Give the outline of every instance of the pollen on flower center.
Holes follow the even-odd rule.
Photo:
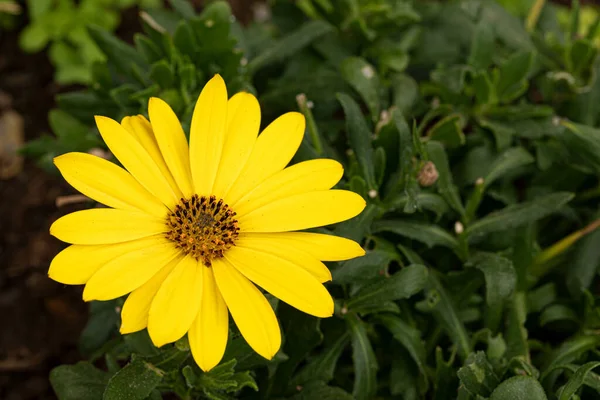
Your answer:
[[[169,229],[166,235],[168,239],[172,240],[181,251],[190,255],[210,267],[213,259],[223,257],[225,251],[234,245],[239,233],[238,223],[235,217],[236,213],[221,199],[217,200],[216,196],[199,196],[195,194],[191,198],[182,200],[167,217],[167,225]]]

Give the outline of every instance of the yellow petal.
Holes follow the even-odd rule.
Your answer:
[[[150,307],[155,296],[164,281],[174,268],[179,262],[180,258],[176,258],[161,269],[151,278],[145,283],[133,291],[127,298],[123,306],[121,313],[121,321],[120,333],[125,334],[139,331],[145,329],[148,323],[148,318]]]
[[[225,253],[225,258],[240,272],[251,281],[276,297],[303,312],[319,317],[329,317],[333,315],[334,307],[333,299],[325,287],[311,274],[297,265],[284,258],[268,253],[237,245]]]
[[[140,184],[170,208],[180,199],[177,196],[172,190],[167,181],[152,158],[137,140],[124,128],[117,122],[109,118],[100,116],[96,116],[96,124],[104,141],[115,156]]]
[[[168,343],[175,342],[186,334],[199,311],[203,288],[203,268],[207,268],[190,256],[185,256],[164,281],[155,296],[150,307],[148,319],[148,332],[155,346],[160,347]]]
[[[224,258],[213,260],[212,266],[218,288],[232,316],[242,335],[250,346],[259,354],[267,359],[272,359],[279,349],[281,344],[281,335],[277,319],[271,305],[255,286]]]
[[[220,362],[224,354],[228,337],[228,314],[227,307],[223,298],[217,287],[213,273],[212,268],[202,268],[204,272],[202,298],[200,310],[188,333],[188,338],[192,354],[196,362],[203,371],[209,371]]]
[[[242,237],[251,237],[271,244],[275,247],[280,246],[289,246],[305,252],[322,261],[339,261],[346,260],[365,255],[365,250],[356,242],[352,240],[332,235],[303,232],[281,232],[279,233],[244,233]]]
[[[236,246],[272,254],[275,256],[282,258],[306,270],[320,282],[326,282],[332,279],[330,271],[324,264],[311,254],[303,250],[296,247],[293,242],[277,239],[278,234],[270,234],[272,237],[265,237],[261,235],[269,235],[269,234],[253,233],[241,234],[236,242]]]
[[[260,107],[258,101],[252,94],[241,92],[235,95],[228,101],[227,110],[227,122],[225,130],[225,140],[219,166],[212,193],[219,198],[223,198],[224,195],[229,189],[239,175],[251,153],[259,131],[261,118]]]
[[[156,237],[150,237],[116,244],[100,245],[71,245],[56,255],[52,261],[48,273],[50,278],[60,283],[73,285],[86,283],[94,273],[107,263],[121,255],[141,249],[153,245],[156,241]]]
[[[196,103],[191,123],[190,138],[190,166],[195,192],[201,195],[207,195],[214,194],[212,190],[219,165],[225,139],[225,130],[227,119],[227,89],[221,76],[217,74],[205,85]]]
[[[168,104],[161,99],[152,97],[149,101],[148,111],[150,116],[151,126],[164,159],[175,181],[179,187],[184,197],[189,198],[193,194],[189,159],[188,146],[185,134],[176,115]]]
[[[366,204],[363,198],[353,192],[342,190],[328,190],[300,194],[278,200],[257,209],[244,216],[238,217],[241,232],[279,232],[299,230],[328,225],[349,219],[359,214],[364,208]]]
[[[340,180],[343,174],[343,167],[339,162],[327,159],[318,159],[299,163],[284,169],[278,172],[263,182],[237,202],[231,206],[236,212],[238,216],[242,216],[262,206],[277,200],[297,194],[330,189]]]
[[[135,116],[126,116],[121,122],[122,126],[136,138],[152,158],[169,184],[174,193],[180,198],[182,197],[182,193],[173,178],[164,160],[157,143],[150,122],[142,115]]]
[[[248,160],[240,175],[225,196],[226,204],[232,204],[239,200],[240,198],[267,178],[284,168],[290,161],[300,145],[305,131],[305,120],[302,114],[295,112],[291,112],[283,115],[271,123],[259,136]]]
[[[105,208],[95,208],[71,213],[60,218],[53,223],[50,228],[50,234],[67,243],[76,244],[92,245],[118,243],[142,238],[165,232],[167,228],[164,220],[140,212]]]
[[[128,172],[114,164],[103,159],[89,154],[72,152],[54,158],[54,163],[68,183],[83,194],[101,203],[114,208],[144,212],[159,217],[165,217],[168,210],[162,203],[139,184]]]
[[[163,238],[156,238],[146,247],[120,256],[110,261],[101,268],[90,278],[85,287],[83,294],[84,301],[99,300],[108,300],[120,297],[140,287],[172,260],[180,254],[171,241]]]

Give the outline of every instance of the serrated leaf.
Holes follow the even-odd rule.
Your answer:
[[[376,373],[378,368],[377,361],[369,340],[364,323],[355,313],[348,313],[345,318],[349,328],[352,345],[352,357],[354,365],[354,371],[355,375],[353,391],[353,395],[356,400],[368,400],[372,399],[377,389],[377,377]]]
[[[514,376],[502,382],[492,393],[489,400],[547,400],[546,394],[538,381],[532,377],[526,376]]]
[[[446,247],[453,250],[456,250],[460,247],[457,239],[439,226],[416,221],[400,220],[382,220],[373,224],[373,232],[378,232],[387,231],[419,241],[425,244],[429,247],[440,246]]]
[[[351,147],[355,154],[365,180],[369,189],[377,189],[373,159],[372,134],[366,123],[359,106],[350,96],[344,93],[338,93],[336,96],[343,107],[346,118],[346,127],[348,139]]]
[[[375,121],[379,118],[379,114],[381,109],[379,95],[380,87],[380,83],[378,75],[374,67],[362,58],[356,57],[349,57],[342,62],[340,66],[340,71],[343,78],[358,92],[370,111],[371,117]]]
[[[386,301],[403,299],[408,298],[422,290],[427,282],[428,272],[427,268],[421,265],[412,265],[404,268],[390,277],[384,280],[376,282],[362,289],[348,301],[347,306],[349,310],[370,305],[376,305]]]
[[[556,192],[527,202],[506,207],[503,209],[492,213],[476,221],[468,227],[465,233],[470,240],[474,241],[489,233],[501,231],[514,228],[525,225],[543,218],[557,211],[570,201],[575,196],[571,193],[565,192]]]
[[[138,358],[134,360],[112,377],[109,381],[103,396],[103,400],[141,400],[146,398],[163,379],[164,372],[151,364]]]
[[[88,362],[80,362],[74,365],[62,365],[55,368],[50,372],[50,382],[56,395],[59,400],[79,400],[83,399],[90,400],[101,400],[106,386],[109,380],[109,374],[96,368]]]

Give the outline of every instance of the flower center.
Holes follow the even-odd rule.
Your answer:
[[[222,199],[217,200],[215,196],[199,196],[195,194],[189,199],[183,199],[167,217],[167,225],[170,229],[166,234],[167,238],[173,241],[180,250],[202,262],[210,268],[213,259],[223,257],[225,251],[234,245],[239,233],[238,222],[234,218],[236,214]]]

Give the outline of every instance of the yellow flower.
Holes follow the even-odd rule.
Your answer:
[[[130,293],[122,308],[122,334],[147,329],[154,344],[159,347],[180,339],[187,333],[193,357],[203,370],[209,370],[218,364],[224,353],[228,336],[228,312],[232,317],[244,338],[257,353],[268,359],[274,356],[281,344],[280,330],[273,309],[256,285],[299,310],[318,317],[331,317],[334,307],[333,300],[322,283],[331,280],[331,274],[322,261],[343,260],[363,255],[363,249],[353,241],[335,236],[297,231],[344,221],[359,214],[365,206],[364,200],[354,192],[331,189],[343,175],[342,165],[333,160],[321,159],[302,162],[286,168],[301,143],[305,128],[304,115],[294,112],[283,114],[259,134],[260,108],[255,97],[247,93],[239,93],[228,99],[224,80],[217,74],[204,88],[197,102],[192,119],[189,146],[177,116],[164,101],[153,97],[149,102],[149,121],[141,116],[127,117],[120,123],[105,117],[97,117],[96,122],[103,140],[125,169],[90,154],[68,153],[54,159],[65,180],[82,193],[111,208],[97,208],[71,213],[57,220],[49,229],[52,235],[71,245],[56,256],[50,265],[49,277],[64,284],[86,284],[83,294],[84,301],[113,299]]]

